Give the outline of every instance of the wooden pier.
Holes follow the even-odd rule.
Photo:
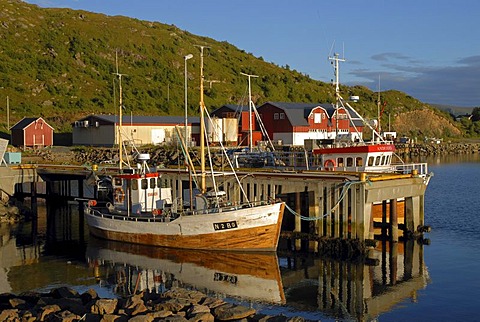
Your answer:
[[[249,200],[253,201],[279,198],[286,202],[282,231],[292,238],[304,236],[293,241],[294,248],[298,250],[307,248],[311,251],[318,251],[318,239],[356,240],[362,243],[374,239],[381,229],[394,243],[404,236],[414,236],[422,233],[424,228],[424,195],[427,184],[424,178],[414,173],[406,175],[367,173],[354,173],[323,171],[292,171],[265,170],[256,172],[248,171],[238,171],[237,175]],[[17,166],[8,168],[10,181],[0,187],[4,190],[24,196],[32,195],[41,198],[56,197],[72,199],[92,199],[95,193],[92,183],[96,175],[106,175],[112,169],[102,168],[94,170],[86,167],[38,165],[36,166]],[[164,185],[172,188],[172,197],[176,202],[187,198],[190,185],[189,174],[185,169],[158,169],[162,174]],[[224,175],[217,179],[217,184],[232,197],[232,202],[243,202],[244,198],[232,175]],[[305,241],[305,236],[313,237]],[[206,184],[212,186],[211,181]]]

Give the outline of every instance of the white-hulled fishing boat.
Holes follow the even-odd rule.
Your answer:
[[[200,124],[201,185],[192,208],[186,208],[173,202],[171,196],[171,188],[163,188],[158,171],[151,172],[147,162],[150,157],[146,154],[139,154],[137,168],[124,169],[120,153],[120,166],[119,173],[112,176],[112,185],[115,201],[99,207],[95,202],[89,202],[85,211],[86,221],[92,234],[101,238],[132,243],[190,249],[238,250],[245,251],[275,251],[278,243],[284,208],[284,202],[271,201],[249,202],[244,193],[244,203],[240,204],[231,202],[225,191],[212,190],[207,192],[205,180],[206,175],[205,166],[204,138],[205,128],[204,117],[205,107],[203,101],[203,67],[201,67]],[[190,170],[194,171],[193,163],[189,160]],[[203,66],[203,49],[202,47],[201,66]],[[120,120],[122,106],[120,94]],[[122,146],[121,138],[118,145]],[[192,197],[195,191],[190,191]]]

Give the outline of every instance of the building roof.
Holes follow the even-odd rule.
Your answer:
[[[24,129],[32,123],[40,119],[42,119],[43,122],[53,130],[53,127],[48,124],[43,118],[39,117],[31,117],[29,118],[25,117],[10,128],[10,130],[13,130]]]
[[[261,106],[268,104],[277,107],[283,110],[293,126],[308,126],[308,121],[307,119],[311,112],[315,108],[320,107],[324,108],[329,116],[331,118],[335,111],[335,106],[330,103],[302,103],[280,102],[267,102]],[[345,108],[348,112],[355,126],[362,126],[363,124],[359,115],[356,111],[346,106]]]
[[[231,110],[232,112],[249,111],[249,106],[240,105],[232,104],[225,104],[209,113],[210,115],[214,114],[219,110],[223,108],[224,110],[225,108]]]
[[[140,116],[136,115],[132,116],[128,115],[122,115],[122,123],[127,124],[169,124],[173,125],[180,124],[185,124],[185,116]],[[117,123],[119,119],[118,115],[90,115],[83,118],[79,121],[95,118],[112,124]],[[195,123],[199,123],[200,121],[199,117],[189,116],[188,121],[189,124]]]
[[[330,114],[328,110],[333,108],[332,104],[310,103],[302,103],[280,102],[267,102],[261,106],[261,107],[267,104],[277,107],[283,110],[290,122],[294,126],[309,126],[307,118],[313,109],[320,106],[328,111],[326,112]]]

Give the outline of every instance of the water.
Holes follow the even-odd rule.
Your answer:
[[[0,225],[0,292],[20,293],[29,290],[45,292],[59,286],[69,286],[81,292],[93,287],[103,298],[125,295],[140,289],[161,292],[175,285],[196,288],[211,295],[252,306],[266,314],[284,314],[288,316],[302,316],[306,319],[328,321],[400,321],[479,321],[480,281],[477,275],[480,270],[480,235],[477,231],[480,226],[480,156],[427,159],[434,174],[425,196],[425,224],[432,227],[432,231],[424,236],[430,241],[425,245],[413,241],[396,245],[384,244],[384,252],[379,248],[370,256],[378,261],[373,264],[337,261],[308,256],[290,257],[282,255],[242,255],[217,252],[188,252],[121,244],[94,239],[88,235],[88,230],[79,219],[77,204],[39,205],[38,235],[32,235],[32,223],[28,222],[14,227]]]

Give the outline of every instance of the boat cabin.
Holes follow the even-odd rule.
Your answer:
[[[325,170],[338,171],[350,171],[373,172],[389,172],[393,171],[392,164],[392,160],[395,147],[393,144],[369,144],[364,145],[358,145],[335,147],[313,149],[313,154],[317,156],[317,166]]]
[[[113,179],[113,192],[115,209],[139,214],[145,212],[156,212],[160,213],[164,210],[166,206],[172,204],[172,197],[171,188],[162,188],[161,177],[157,172],[153,173],[126,173],[114,176]]]

